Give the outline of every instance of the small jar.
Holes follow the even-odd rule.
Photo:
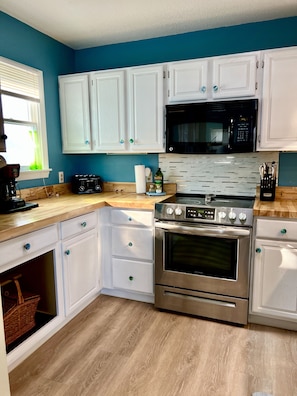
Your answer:
[[[155,184],[150,184],[149,187],[149,193],[156,193],[156,189]]]

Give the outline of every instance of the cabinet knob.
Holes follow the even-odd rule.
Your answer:
[[[90,144],[90,141],[89,140],[85,140],[85,144],[88,145]]]
[[[131,144],[134,143],[134,139],[132,138],[130,138],[129,141]]]
[[[204,93],[206,92],[206,87],[204,86],[203,85],[200,89],[201,92]]]
[[[216,92],[217,92],[219,88],[217,87],[219,86],[215,85],[213,87],[213,91]]]
[[[132,221],[132,218],[130,217],[129,216],[128,221]]]
[[[68,248],[65,252],[66,255],[70,255],[70,250]]]
[[[124,139],[121,139],[120,142],[120,144],[124,144]]]
[[[129,276],[129,280],[131,281],[135,278],[133,276]]]
[[[287,232],[287,230],[285,229],[281,229],[280,233],[281,231],[281,234],[286,234]]]
[[[84,229],[87,225],[87,222],[82,222],[81,225]]]
[[[31,246],[30,243],[26,243],[24,246],[25,251],[26,250],[30,250]]]
[[[128,246],[132,247],[134,245],[132,244],[134,243],[130,242],[129,241]]]
[[[256,248],[256,253],[261,253],[262,249],[261,251],[261,248]]]

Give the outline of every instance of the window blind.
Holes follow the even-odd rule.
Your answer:
[[[39,88],[39,71],[32,71],[28,69],[20,68],[10,63],[0,61],[0,87],[1,91],[9,92],[34,99],[40,99]]]

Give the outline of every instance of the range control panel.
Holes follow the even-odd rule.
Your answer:
[[[196,219],[211,220],[215,220],[215,209],[211,208],[190,207],[189,207],[186,207],[186,218],[191,219]]]

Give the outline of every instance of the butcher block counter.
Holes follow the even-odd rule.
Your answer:
[[[254,206],[253,215],[256,216],[277,217],[280,218],[297,218],[297,187],[276,187],[276,193],[274,201],[261,201],[259,197],[259,188],[257,188],[257,192]]]
[[[174,188],[168,188],[168,195],[156,196],[149,196],[145,194],[138,194],[131,192],[131,188],[126,184],[123,188],[113,186],[105,189],[103,193],[95,194],[87,194],[81,195],[73,194],[69,192],[61,195],[55,194],[49,198],[33,199],[40,206],[26,211],[9,214],[0,214],[0,242],[40,229],[49,225],[73,218],[106,206],[139,209],[153,210],[155,203],[162,201],[175,193]],[[23,196],[28,201],[28,197]],[[105,191],[111,189],[113,191]],[[30,197],[29,201],[33,201]]]

